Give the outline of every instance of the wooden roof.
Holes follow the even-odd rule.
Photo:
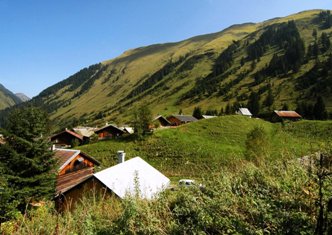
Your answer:
[[[90,156],[85,153],[84,153],[79,150],[61,149],[56,149],[55,152],[54,156],[58,162],[59,168],[59,170],[61,170],[74,159],[77,155],[81,154],[82,156],[86,158],[92,162],[97,165],[101,165],[100,164],[97,160]]]
[[[166,118],[161,115],[160,115],[156,117],[152,120],[155,121],[161,119],[163,121],[164,121],[170,125],[172,124],[166,119]]]
[[[51,137],[51,140],[57,137],[58,136],[62,135],[68,133],[66,134],[72,135],[72,136],[81,140],[83,140],[83,136],[73,131],[67,129],[62,132],[56,134]]]
[[[279,117],[284,118],[302,118],[302,116],[297,113],[298,112],[292,111],[281,111],[283,110],[279,111],[276,110],[274,111]]]
[[[56,190],[55,197],[59,196],[59,194],[62,194],[66,192],[80,184],[89,179],[92,177],[94,172],[93,167],[88,167],[90,168],[85,168],[78,171],[75,171],[64,175],[58,176]]]
[[[98,133],[104,131],[102,130],[110,129],[114,129],[118,131],[119,132],[125,133],[125,131],[111,124],[109,125],[107,125],[95,131],[95,133]]]

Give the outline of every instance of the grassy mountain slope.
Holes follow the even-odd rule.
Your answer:
[[[297,102],[304,100],[314,102],[318,93],[323,96],[329,110],[332,110],[331,81],[331,67],[329,68],[329,58],[332,48],[324,50],[320,38],[323,31],[330,40],[332,28],[324,26],[325,18],[320,17],[320,10],[303,12],[283,18],[278,18],[256,24],[249,23],[230,27],[220,32],[191,38],[180,42],[153,45],[127,51],[117,58],[94,65],[84,69],[65,80],[41,92],[32,102],[47,109],[54,120],[61,121],[61,125],[66,125],[70,121],[75,123],[84,122],[108,121],[125,122],[130,120],[131,111],[133,107],[142,104],[150,106],[154,114],[167,114],[176,113],[181,109],[186,113],[191,113],[195,106],[200,106],[204,109],[220,109],[230,103],[246,103],[251,92],[259,92],[262,104],[267,94],[267,90],[271,89],[274,99],[274,104],[264,109],[278,108],[286,102],[293,109]],[[316,41],[319,53],[315,55],[310,54],[309,50]],[[300,52],[290,50],[303,42],[303,48],[299,48]],[[316,80],[309,79],[314,74],[320,74]],[[317,31],[317,40],[312,35],[313,29]],[[293,20],[295,27],[286,22]]]
[[[289,123],[283,126],[258,119],[252,119],[241,116],[225,116],[212,119],[202,120],[175,128],[158,130],[154,134],[143,141],[117,140],[104,141],[89,145],[81,146],[80,149],[95,157],[102,163],[102,167],[108,167],[116,164],[116,152],[123,149],[127,154],[126,158],[131,158],[136,156],[140,156],[156,167],[168,176],[176,179],[179,177],[199,177],[207,171],[219,171],[224,166],[231,167],[235,165],[246,158],[246,144],[247,134],[256,127],[260,127],[265,130],[268,141],[268,154],[272,162],[273,159],[301,157],[315,151],[316,147],[332,138],[331,125],[330,121],[321,122],[315,121],[303,121],[295,123]],[[319,134],[314,127],[315,126],[319,127]]]
[[[1,84],[0,85],[0,110],[4,109],[8,107],[14,106],[14,105],[22,102],[20,100],[17,96],[7,89]]]

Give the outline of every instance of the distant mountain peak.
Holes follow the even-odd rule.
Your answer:
[[[16,96],[17,97],[23,102],[29,101],[31,98],[30,98],[23,93],[17,93],[15,94]]]

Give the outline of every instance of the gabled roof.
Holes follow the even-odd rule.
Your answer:
[[[84,153],[79,150],[61,149],[55,149],[55,153],[54,156],[58,163],[59,167],[58,171],[59,170],[60,171],[68,165],[74,158],[80,154],[92,162],[97,165],[101,165],[100,164],[97,160],[90,156],[85,153]]]
[[[73,131],[66,129],[64,131],[53,135],[51,138],[52,139],[53,139],[58,136],[63,134],[68,133],[70,135],[74,136],[74,137],[79,139],[82,140],[83,140],[83,136]]]
[[[133,127],[123,126],[125,127],[121,127],[119,128],[123,130],[123,131],[128,133],[129,134],[133,134],[134,132],[134,128]]]
[[[127,194],[134,196],[138,190],[140,194],[140,197],[150,199],[155,196],[169,185],[170,180],[165,176],[142,159],[139,157],[134,158],[94,174],[94,176],[119,197],[124,198]]]
[[[294,111],[284,111],[280,110],[282,111],[275,110],[274,112],[280,117],[285,118],[302,118],[302,116],[296,112]]]
[[[248,108],[239,108],[238,113],[238,114],[246,116],[252,116],[252,115]]]
[[[161,115],[160,115],[156,117],[152,120],[155,121],[161,119],[170,125],[172,124],[166,119],[166,118]]]
[[[97,133],[98,133],[106,129],[111,128],[118,130],[120,132],[124,133],[124,130],[123,130],[119,128],[114,125],[110,124],[111,125],[107,125],[101,128],[100,128],[94,132]]]
[[[77,127],[72,129],[74,130],[74,131],[79,134],[85,137],[89,137],[93,135],[98,128],[88,127]]]
[[[193,122],[199,120],[194,117],[190,115],[172,115],[169,117],[173,117],[176,118],[182,122]]]

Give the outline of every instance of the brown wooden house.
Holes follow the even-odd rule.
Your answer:
[[[197,121],[199,120],[194,117],[189,115],[172,115],[168,117],[167,116],[167,120],[173,125],[171,126],[177,126],[188,123]]]
[[[66,129],[64,131],[56,134],[51,137],[51,142],[57,146],[58,147],[73,147],[75,144],[75,142],[80,145],[81,143],[82,145],[84,141],[84,137],[81,135],[73,131]]]
[[[272,116],[272,121],[275,122],[279,122],[288,120],[289,121],[297,121],[301,119],[302,117],[301,115],[294,111],[279,111],[275,110]]]
[[[152,124],[153,122],[154,126],[165,127],[173,125],[170,123],[172,122],[169,122],[166,118],[161,115],[158,116],[152,120]]]
[[[126,133],[125,131],[113,125],[107,125],[103,127],[95,131],[95,132],[98,136],[98,139],[102,140],[103,139],[107,139],[116,138],[120,136],[121,136]]]
[[[73,203],[81,198],[81,196],[83,193],[83,182],[84,184],[90,179],[91,179],[94,173],[94,167],[100,163],[90,156],[84,153],[79,150],[59,149],[55,149],[55,153],[54,156],[57,161],[58,166],[59,166],[57,174],[55,196],[56,207],[60,212],[66,208],[70,208]],[[84,186],[86,189],[87,185]]]

